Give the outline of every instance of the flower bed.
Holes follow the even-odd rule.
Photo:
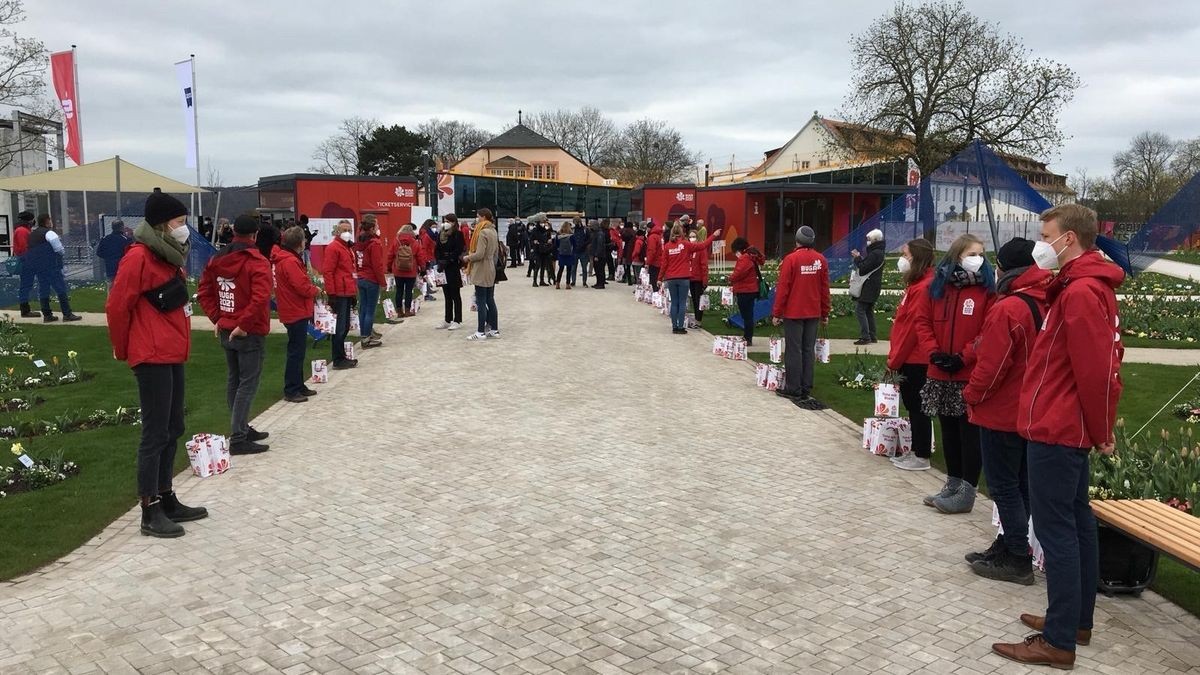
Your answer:
[[[1134,442],[1123,435],[1124,420],[1118,420],[1118,452],[1111,456],[1098,455],[1091,463],[1092,479],[1088,494],[1094,499],[1156,499],[1193,515],[1200,515],[1200,443],[1193,439],[1192,428],[1184,429],[1175,443],[1168,431],[1162,430],[1156,440],[1145,437]]]
[[[17,458],[27,456],[32,465],[28,466],[19,462],[9,466],[0,466],[0,499],[14,493],[33,491],[59,483],[79,473],[79,467],[73,462],[63,460],[62,450],[40,458],[27,455],[21,443],[14,443],[11,448],[12,455]]]
[[[0,400],[0,413],[4,413],[19,412],[31,410],[34,406],[42,404],[46,401],[41,397],[25,398],[15,397],[5,400]]]
[[[861,353],[856,349],[854,354],[838,367],[836,377],[838,383],[844,388],[870,390],[874,389],[875,385],[883,383],[899,384],[902,377],[895,373],[890,372],[887,368],[885,359],[881,356]]]
[[[1169,276],[1150,272],[1143,272],[1132,278],[1127,278],[1118,289],[1119,293],[1127,295],[1200,295],[1200,283],[1191,279],[1184,280]]]
[[[28,390],[58,386],[78,382],[86,378],[77,360],[77,352],[69,351],[65,360],[60,360],[59,356],[53,356],[50,362],[41,361],[42,365],[38,366],[38,362],[32,355],[28,357],[33,368],[33,372],[19,372],[17,368],[11,367],[0,373],[0,392]]]
[[[81,411],[66,412],[48,420],[44,419],[21,421],[0,428],[0,438],[26,438],[45,435],[63,434],[78,431],[82,431],[123,424],[140,425],[140,408],[119,407],[112,412],[98,410],[86,415]]]
[[[1200,337],[1200,301],[1184,299],[1167,299],[1160,297],[1145,295],[1128,296],[1119,302],[1119,309],[1122,325],[1122,334],[1157,340],[1169,340],[1192,343]]]

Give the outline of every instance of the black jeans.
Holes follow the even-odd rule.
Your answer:
[[[184,401],[185,393],[183,364],[141,364],[132,368],[138,388],[141,411],[141,437],[137,458],[137,473],[138,495],[142,497],[152,497],[171,490],[175,456],[179,437],[184,433]]]
[[[899,373],[904,377],[899,386],[901,399],[909,415],[914,455],[918,457],[927,459],[931,457],[932,451],[932,419],[922,411],[922,401],[920,392],[926,381],[927,365],[923,364],[905,364],[900,367]]]
[[[230,444],[235,445],[245,441],[249,428],[250,412],[258,387],[265,355],[265,335],[251,335],[235,338],[230,337],[230,331],[220,330],[220,342],[225,351],[227,366],[227,403],[231,413],[231,427]]]
[[[304,319],[285,325],[288,337],[284,375],[284,396],[302,394],[305,389],[303,363],[306,355],[307,337],[307,331],[309,324],[309,319]]]
[[[416,278],[396,277],[395,280],[395,303],[398,313],[401,312],[407,313],[411,309],[414,290],[415,288]]]
[[[783,323],[785,342],[784,348],[785,376],[785,390],[792,392],[810,393],[814,382],[815,344],[820,318],[810,319],[784,319]]]
[[[461,324],[463,309],[461,293],[461,287],[457,286],[446,285],[442,287],[443,289],[443,299],[445,304],[444,311],[444,320],[447,324],[452,322]]]
[[[755,323],[753,317],[755,304],[758,296],[757,292],[739,293],[735,294],[739,313],[743,323],[743,336],[748,345],[753,343],[753,339]]]
[[[660,269],[658,266],[648,266],[648,272],[650,280],[650,284],[652,288],[657,288],[658,280]]]
[[[510,265],[514,267],[522,265],[520,246],[509,246],[510,256]]]
[[[593,271],[595,278],[595,283],[594,288],[604,288],[606,284],[605,259],[601,257],[595,257],[592,259],[593,263]]]
[[[333,363],[336,364],[346,360],[345,343],[350,327],[351,298],[345,297],[330,296],[330,309],[336,318],[336,325],[334,334],[332,338],[332,355]]]
[[[860,328],[860,340],[876,340],[877,335],[874,311],[874,302],[868,303],[869,302],[856,301],[855,306],[855,312]]]
[[[702,322],[703,316],[703,310],[699,308],[701,298],[704,294],[706,287],[701,281],[691,280],[689,284],[690,294],[692,302],[694,316],[697,323]]]
[[[1027,465],[1026,440],[1014,432],[995,431],[981,426],[981,443],[983,471],[988,483],[989,495],[996,504],[1004,534],[1003,541],[1010,553],[1022,556],[1029,555],[1028,536],[1029,504],[1030,500]]]
[[[549,252],[538,253],[538,271],[535,276],[540,283],[548,285],[554,282],[555,269],[553,253]]]
[[[948,476],[959,478],[977,487],[982,469],[982,459],[980,447],[980,428],[969,422],[966,416],[952,417],[938,415],[939,423],[942,433],[943,446],[945,453]]]

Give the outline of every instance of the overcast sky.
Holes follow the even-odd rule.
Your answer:
[[[27,20],[16,30],[43,40],[51,52],[77,45],[85,160],[116,155],[189,183],[195,174],[184,166],[184,129],[172,63],[196,53],[201,165],[218,168],[226,185],[255,183],[259,176],[307,171],[314,146],[335,131],[341,119],[355,115],[413,126],[429,118],[462,119],[498,132],[516,123],[517,111],[594,105],[621,123],[644,117],[663,118],[680,130],[689,146],[720,164],[754,164],[764,150],[784,144],[816,110],[833,117],[848,89],[850,56],[847,41],[893,4],[878,0],[748,2],[731,0],[561,2],[488,0],[415,2],[276,0],[207,0],[185,3],[156,0],[26,0]],[[1193,46],[1200,44],[1200,1],[1174,0],[1134,3],[1112,0],[967,0],[972,12],[1023,38],[1036,55],[1062,61],[1075,69],[1085,83],[1061,119],[1069,139],[1050,165],[1061,174],[1085,167],[1094,175],[1108,172],[1112,155],[1140,130],[1159,130],[1177,138],[1200,136],[1200,70]]]

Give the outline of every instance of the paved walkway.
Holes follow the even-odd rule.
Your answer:
[[[402,325],[384,328],[385,348],[369,351],[355,371],[336,372],[313,403],[276,405],[255,422],[272,433],[272,452],[236,461],[230,474],[207,479],[181,478],[178,487],[185,502],[207,505],[213,515],[176,541],[140,537],[132,511],[79,551],[38,573],[0,586],[0,672],[136,672],[673,673],[1013,673],[1032,672],[989,655],[990,642],[1024,637],[1017,614],[1045,608],[1044,581],[1030,588],[991,582],[970,574],[961,555],[990,541],[988,501],[967,516],[939,516],[918,501],[941,483],[933,473],[906,474],[858,449],[858,429],[833,413],[804,411],[755,387],[749,365],[713,357],[703,335],[671,336],[666,319],[619,291],[533,289],[515,281],[499,288],[503,340],[470,344],[462,332],[434,331],[441,303]],[[1140,598],[1100,599],[1094,643],[1079,650],[1082,672],[1133,673],[1183,671],[1200,665],[1200,622],[1150,592]]]
[[[1196,265],[1175,260],[1161,258],[1149,266],[1146,271],[1153,272],[1182,279],[1200,280],[1200,265]]]

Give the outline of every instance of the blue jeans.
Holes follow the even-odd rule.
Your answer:
[[[990,496],[996,505],[1004,532],[1003,537],[1004,543],[1011,554],[1022,556],[1029,556],[1028,537],[1029,499],[1026,441],[1014,432],[996,431],[980,426],[981,434],[983,470],[989,489]]]
[[[586,254],[578,257],[582,275],[582,284],[587,287],[590,265],[590,260]]]
[[[305,389],[303,362],[305,358],[306,350],[307,331],[309,324],[309,319],[304,319],[285,325],[288,337],[284,375],[284,395],[301,395]]]
[[[476,306],[478,333],[484,333],[489,325],[492,330],[498,331],[498,315],[495,300],[495,286],[486,287],[474,285]]]
[[[411,278],[396,277],[396,294],[395,303],[398,311],[407,313],[411,308],[416,279],[415,277]]]
[[[359,304],[358,308],[360,324],[360,336],[369,337],[372,333],[376,307],[379,301],[380,285],[361,278],[357,280],[359,294]]]
[[[41,310],[44,316],[48,316],[52,314],[51,303],[51,289],[57,295],[63,315],[71,315],[71,311],[67,285],[62,269],[51,268],[38,271],[36,275],[39,288],[39,295]]]
[[[686,278],[680,279],[669,279],[665,281],[665,285],[670,294],[670,314],[672,325],[675,330],[685,329],[686,306],[690,288],[690,281]]]
[[[573,286],[576,282],[576,258],[572,255],[567,255],[561,254],[557,256],[559,268],[554,282],[558,283],[562,281],[565,272],[568,286]]]
[[[1093,617],[1098,581],[1098,550],[1096,521],[1089,504],[1088,489],[1090,475],[1088,451],[1064,446],[1048,445],[1030,441],[1027,446],[1030,499],[1034,528],[1045,555],[1048,606],[1045,617],[1044,638],[1056,648],[1075,651],[1077,629],[1093,629]]]
[[[22,264],[19,276],[19,284],[18,297],[19,303],[23,305],[29,303],[32,290],[36,276],[36,273],[30,268],[28,264]]]

